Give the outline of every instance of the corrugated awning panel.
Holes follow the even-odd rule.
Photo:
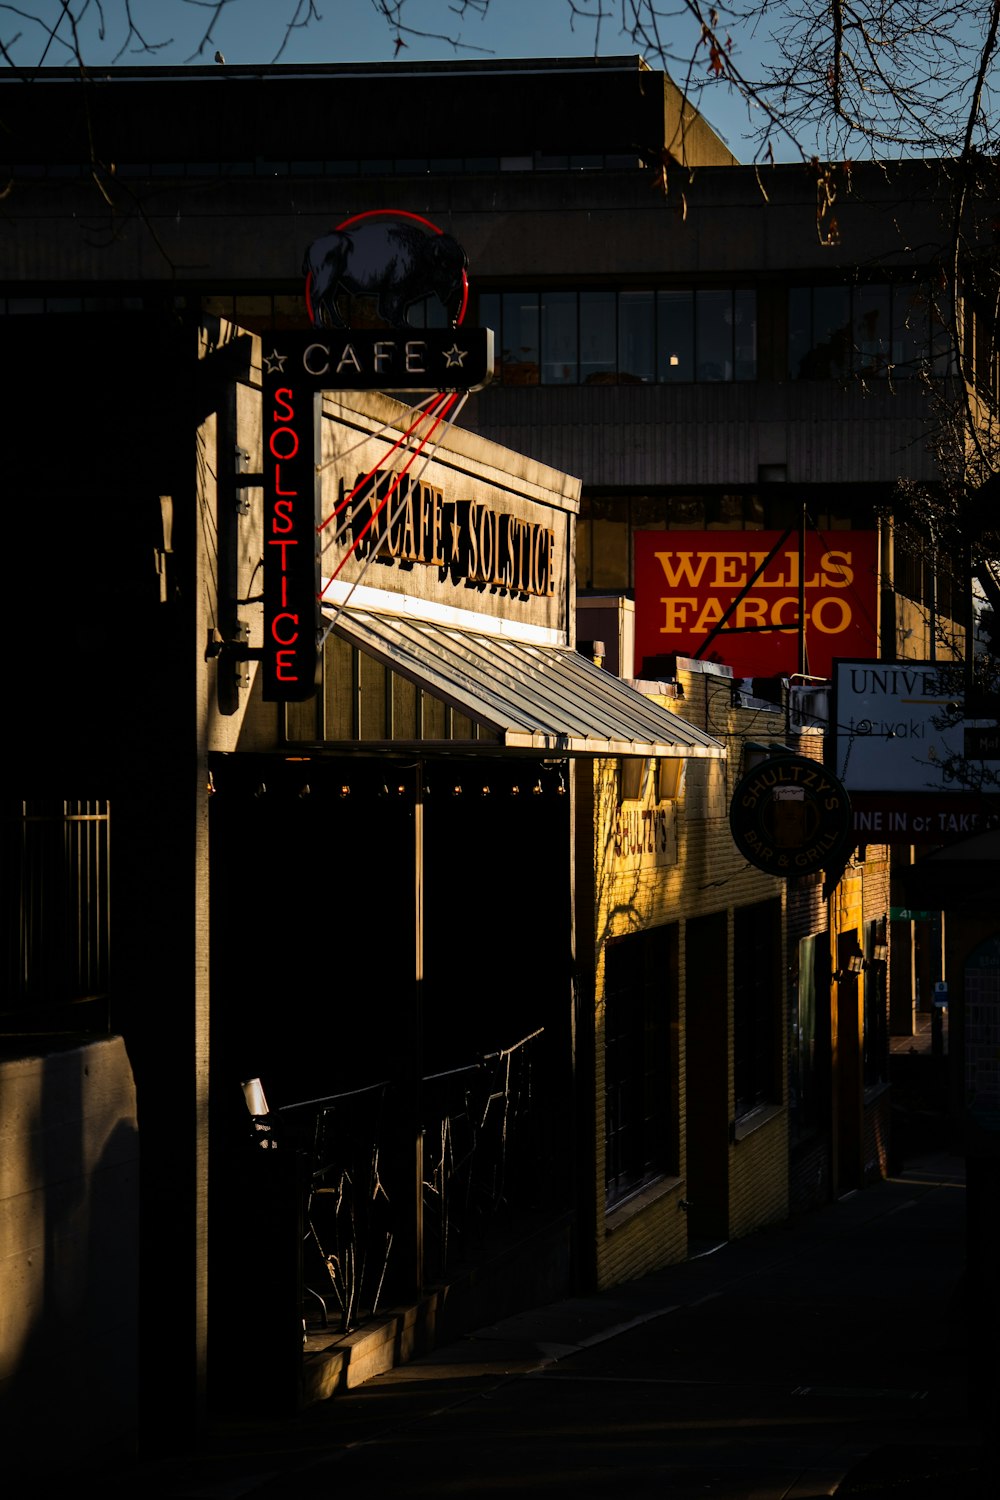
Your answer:
[[[431,622],[342,607],[333,615],[333,632],[500,736],[504,746],[572,754],[608,754],[719,757],[724,753],[721,743],[568,647],[537,644]]]

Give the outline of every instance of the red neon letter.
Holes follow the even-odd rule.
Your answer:
[[[278,427],[272,432],[269,442],[269,450],[276,459],[289,460],[295,456],[299,448],[299,440],[296,431],[289,427]],[[281,452],[276,446],[277,439],[286,433],[290,437],[292,445],[288,452]]]
[[[274,485],[274,493],[281,495],[297,496],[298,490],[286,490],[281,488],[281,484],[280,463],[276,462],[275,466]]]
[[[293,653],[289,650],[279,650],[275,655],[275,676],[278,681],[298,681],[298,674],[291,670],[293,663],[292,659]]]
[[[273,639],[281,646],[290,647],[294,645],[298,638],[298,632],[297,628],[287,639],[278,634],[278,622],[286,619],[290,620],[297,627],[299,623],[299,615],[288,612],[283,612],[276,615],[272,621],[271,632]]]
[[[293,508],[291,500],[276,500],[273,508],[272,525],[272,532],[279,533],[287,533],[294,529],[292,513]]]
[[[275,401],[280,403],[287,409],[283,412],[274,411],[273,418],[276,423],[294,421],[294,410],[291,404],[291,399],[293,392],[291,388],[280,388],[275,390],[274,397]]]

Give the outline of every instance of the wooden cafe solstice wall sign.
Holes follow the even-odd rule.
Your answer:
[[[348,218],[312,244],[305,254],[306,300],[312,327],[308,330],[276,333],[263,351],[264,549],[263,577],[264,641],[262,653],[263,695],[266,701],[303,701],[315,692],[319,673],[320,607],[320,530],[316,466],[318,407],[315,397],[325,390],[377,390],[394,393],[435,392],[446,410],[449,393],[479,390],[492,377],[492,330],[464,326],[468,295],[465,252],[455,241],[427,219],[402,211],[373,211]],[[431,298],[443,305],[448,322],[446,327],[415,328],[406,321],[409,310]]]

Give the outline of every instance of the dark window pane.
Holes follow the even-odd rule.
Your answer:
[[[476,326],[492,329],[494,334],[495,359],[499,362],[502,342],[501,305],[501,299],[499,293],[481,293],[478,299],[478,309],[475,315]]]
[[[504,293],[502,304],[502,344],[499,357],[503,382],[507,384],[537,384],[539,380],[539,315],[537,294],[532,292]]]
[[[853,342],[851,328],[850,289],[846,287],[818,287],[811,290],[812,314],[811,344],[800,365],[799,377],[806,379],[839,379],[847,375],[852,367],[852,354]]]
[[[678,929],[674,923],[608,943],[605,956],[605,1176],[607,1205],[612,1206],[654,1178],[677,1169],[676,1152],[675,1069],[670,1045],[671,1026],[676,1017],[678,978]]]
[[[778,1101],[778,1021],[780,1002],[779,956],[780,952],[780,902],[759,903],[736,911],[734,921],[734,1085],[736,1118],[765,1103]]]
[[[614,381],[616,349],[616,295],[612,290],[579,293],[580,367],[580,383],[610,383]]]
[[[886,285],[861,286],[855,289],[854,312],[855,369],[862,373],[883,375],[887,372],[890,350],[890,288]]]
[[[741,290],[733,294],[735,380],[752,380],[756,378],[757,340],[756,309],[756,293],[749,290]]]
[[[627,383],[650,382],[655,379],[655,336],[656,330],[654,292],[650,291],[623,291],[619,296],[618,361],[619,380]]]
[[[812,292],[810,288],[792,287],[788,295],[788,369],[790,378],[795,379],[802,375],[802,364],[812,347]]]
[[[917,376],[926,365],[930,354],[930,311],[927,285],[894,287],[892,309],[892,372],[895,379]]]
[[[692,291],[661,291],[657,293],[658,377],[660,381],[669,382],[677,381],[688,382],[694,380],[694,341],[693,296]]]
[[[544,292],[541,296],[542,384],[561,384],[576,383],[578,378],[577,294],[573,292]]]
[[[727,291],[699,291],[695,293],[696,377],[698,381],[720,381],[733,379],[733,321],[732,294]]]

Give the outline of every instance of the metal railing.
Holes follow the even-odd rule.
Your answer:
[[[496,1226],[508,1222],[525,1196],[528,1185],[521,1171],[535,1148],[533,1106],[534,1043],[544,1034],[541,1028],[510,1046],[484,1056],[473,1063],[422,1079],[424,1134],[424,1274],[438,1280],[458,1265],[473,1262]]]
[[[340,1330],[346,1332],[378,1311],[391,1280],[393,1245],[409,1238],[416,1207],[411,1194],[399,1188],[399,1141],[416,1128],[399,1110],[401,1091],[387,1079],[359,1089],[269,1109],[260,1079],[243,1083],[256,1147],[295,1156],[300,1188],[304,1311],[310,1320],[328,1328],[334,1305]],[[533,1045],[544,1033],[540,1030],[462,1067],[428,1075],[421,1080],[421,1120],[423,1140],[423,1261],[425,1282],[439,1280],[458,1266],[473,1264],[498,1224],[506,1224],[529,1194],[538,1147],[533,1121]]]
[[[51,1024],[62,1030],[67,1023],[66,1007],[107,997],[110,984],[111,901],[110,896],[110,806],[103,800],[12,799],[3,804],[0,819],[0,900],[4,929],[4,980],[0,1012],[17,1015],[19,1026],[47,1030]]]

